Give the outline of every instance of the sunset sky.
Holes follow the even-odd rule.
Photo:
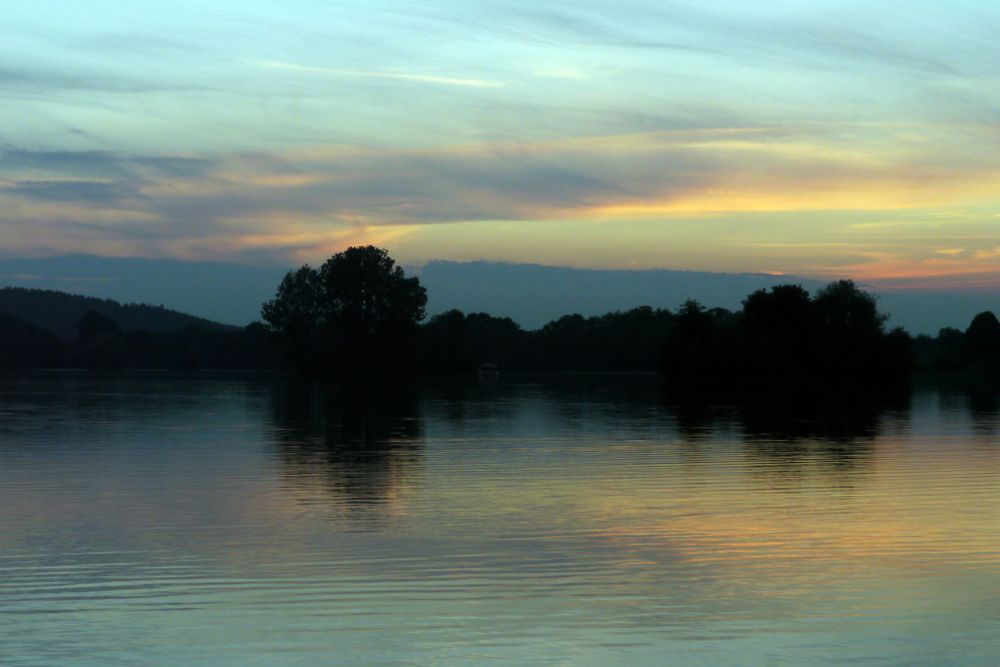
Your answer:
[[[660,268],[788,273],[825,278],[848,276],[886,287],[997,287],[1000,278],[1000,5],[980,2],[873,2],[804,0],[792,2],[508,2],[256,0],[141,3],[37,0],[5,4],[0,32],[0,241],[5,257],[70,253],[222,260],[271,265],[314,262],[353,243],[377,243],[410,266],[434,259],[515,261],[597,268]]]

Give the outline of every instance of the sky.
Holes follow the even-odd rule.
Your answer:
[[[423,1],[419,2],[284,0],[136,2],[37,0],[5,4],[0,32],[0,247],[5,258],[71,253],[230,261],[261,265],[313,264],[353,244],[375,243],[409,266],[436,259],[526,262],[588,268],[641,268],[782,273],[824,278],[851,277],[882,288],[993,289],[1000,285],[1000,6],[995,3],[796,0],[792,2]]]

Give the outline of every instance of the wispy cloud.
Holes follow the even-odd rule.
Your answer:
[[[136,194],[135,189],[127,184],[122,185],[112,182],[85,180],[28,180],[9,183],[0,182],[0,193],[8,194],[44,202],[76,202],[104,206],[114,206],[125,201]]]
[[[501,88],[506,86],[506,82],[501,82],[470,78],[460,78],[423,74],[383,71],[366,71],[321,67],[269,61],[255,61],[254,64],[260,67],[326,75],[341,77],[348,77],[397,80],[418,83],[479,88]]]
[[[187,81],[178,82],[150,76],[142,76],[138,73],[116,74],[98,69],[90,69],[77,65],[69,67],[42,67],[34,64],[14,63],[0,63],[0,98],[27,94],[50,95],[68,91],[87,91],[100,93],[133,95],[155,92],[186,92],[207,90],[205,86]]]

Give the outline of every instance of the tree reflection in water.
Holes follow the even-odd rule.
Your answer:
[[[647,377],[558,376],[505,382],[487,390],[474,381],[437,384],[365,381],[349,384],[291,381],[276,384],[271,391],[273,430],[285,479],[302,502],[341,512],[384,519],[406,504],[395,502],[418,482],[425,455],[423,418],[462,438],[490,437],[529,421],[537,431],[607,433],[609,438],[641,440],[663,438],[679,447],[737,440],[755,473],[793,479],[814,465],[829,471],[860,472],[870,467],[876,438],[887,424],[909,413],[910,390],[867,392],[860,388],[811,392],[790,387],[720,392],[686,388],[674,392]]]
[[[868,391],[861,387],[804,391],[797,387],[757,387],[719,391],[706,388],[663,389],[660,402],[675,414],[681,439],[700,440],[718,428],[734,429],[741,434],[746,452],[772,471],[791,472],[808,460],[832,468],[851,468],[868,465],[872,456],[875,439],[886,420],[906,413],[910,406],[910,391],[907,386],[892,390]]]
[[[991,387],[969,389],[965,390],[965,405],[970,416],[973,429],[979,434],[985,437],[993,436],[997,431],[1000,420],[1000,390]]]
[[[273,433],[283,468],[283,478],[299,492],[302,501],[353,513],[376,510],[371,516],[388,517],[394,501],[404,489],[412,485],[422,463],[423,450],[418,389],[405,383],[361,379],[350,384],[292,380],[276,384],[271,393]]]

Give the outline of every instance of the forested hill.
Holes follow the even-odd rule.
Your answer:
[[[122,304],[116,301],[46,290],[7,287],[0,289],[0,313],[9,314],[67,340],[74,338],[77,334],[77,324],[86,312],[93,310],[114,321],[123,333],[134,331],[143,331],[151,333],[165,333],[188,327],[216,330],[237,330],[232,327],[158,306],[143,304]]]

